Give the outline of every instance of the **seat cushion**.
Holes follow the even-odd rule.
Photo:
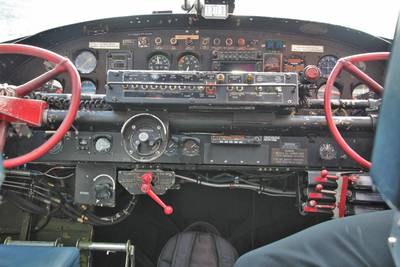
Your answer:
[[[22,246],[4,245],[0,245],[0,267],[41,267],[45,266],[52,267],[80,267],[80,256],[78,248],[67,247],[55,247],[33,246]]]

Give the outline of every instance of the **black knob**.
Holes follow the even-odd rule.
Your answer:
[[[113,194],[112,185],[109,183],[101,183],[95,185],[95,194],[96,200],[103,201],[111,199]]]

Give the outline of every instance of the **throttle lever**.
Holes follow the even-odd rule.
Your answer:
[[[142,183],[141,187],[141,191],[146,194],[150,197],[158,204],[163,208],[164,212],[165,215],[169,215],[173,213],[173,209],[171,206],[167,205],[159,198],[157,194],[156,195],[152,189],[152,187],[151,183],[153,179],[153,173],[151,172],[147,172],[141,176]]]

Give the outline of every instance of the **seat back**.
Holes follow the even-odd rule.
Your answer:
[[[80,258],[79,249],[72,247],[58,247],[36,246],[5,245],[0,245],[0,267],[72,267],[80,267]]]

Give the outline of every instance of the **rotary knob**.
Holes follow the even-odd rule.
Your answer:
[[[101,184],[96,184],[94,190],[95,188],[95,195],[96,201],[104,201],[109,200],[112,198],[113,194],[112,185],[109,183],[99,183]]]

